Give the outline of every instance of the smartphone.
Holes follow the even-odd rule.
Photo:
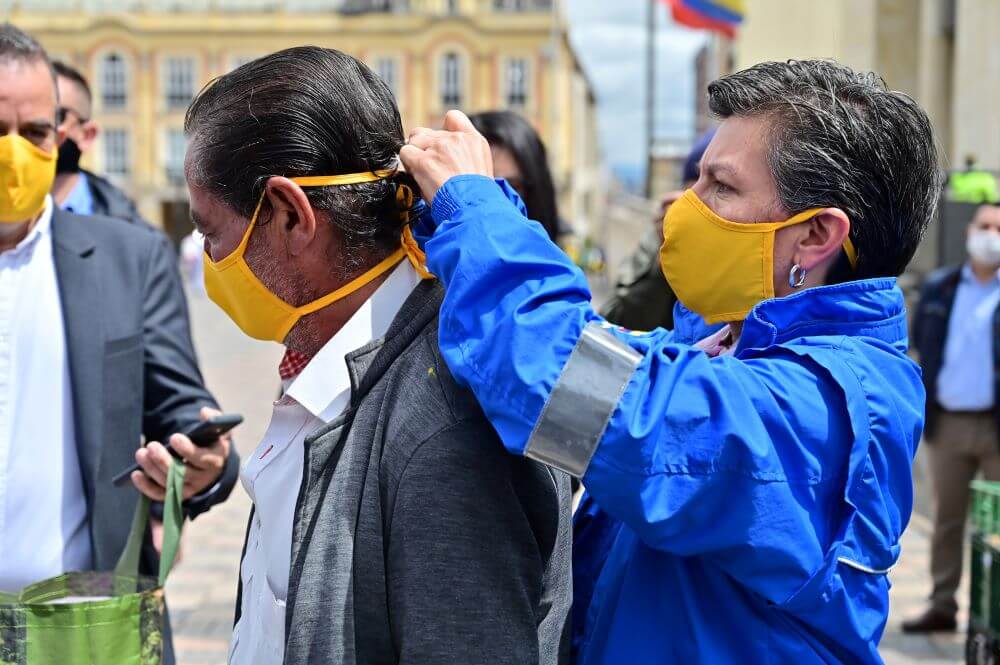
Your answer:
[[[213,444],[217,439],[243,422],[243,417],[238,414],[222,414],[199,423],[184,433],[196,446],[207,447]],[[113,485],[120,485],[128,480],[132,472],[140,469],[140,465],[136,463],[113,477],[112,481]],[[171,454],[178,457],[168,441],[164,446]]]

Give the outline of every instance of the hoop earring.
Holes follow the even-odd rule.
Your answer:
[[[797,264],[794,264],[790,270],[788,281],[791,288],[799,288],[803,286],[808,272]],[[796,276],[797,271],[799,273],[797,277]]]

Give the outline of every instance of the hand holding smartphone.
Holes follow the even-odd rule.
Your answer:
[[[196,446],[205,447],[213,445],[216,440],[243,422],[243,417],[238,414],[223,414],[198,423],[188,431],[184,433]],[[140,469],[139,464],[134,464],[112,478],[112,483],[117,486],[122,484],[128,480],[132,472]],[[177,455],[173,450],[169,442],[163,446],[176,457]]]

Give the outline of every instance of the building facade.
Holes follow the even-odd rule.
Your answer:
[[[911,94],[929,113],[936,130],[946,168],[961,168],[967,156],[974,156],[981,168],[1000,172],[1000,115],[993,110],[1000,107],[1000,40],[996,39],[1000,22],[1000,3],[995,0],[825,0],[821,2],[797,2],[789,0],[747,0],[747,17],[737,42],[737,66],[741,68],[766,60],[829,56],[857,69],[877,71],[891,88]]]
[[[0,0],[10,21],[37,37],[54,57],[81,69],[93,86],[95,116],[103,130],[88,166],[113,178],[133,196],[146,216],[176,237],[190,229],[183,176],[185,110],[200,88],[213,78],[261,55],[291,46],[312,44],[340,49],[363,60],[387,82],[397,98],[406,131],[416,126],[438,126],[445,111],[455,107],[471,112],[495,109],[514,109],[529,119],[547,143],[563,216],[583,234],[602,214],[604,180],[598,148],[594,94],[567,39],[565,19],[552,0]]]

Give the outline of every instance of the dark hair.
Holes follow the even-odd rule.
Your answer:
[[[391,92],[379,77],[357,59],[333,49],[310,46],[287,49],[256,59],[213,81],[200,92],[186,112],[185,129],[189,136],[188,176],[243,217],[251,217],[268,179],[274,175],[290,177],[347,174],[395,167],[404,136],[400,116]],[[366,250],[383,253],[399,245],[402,223],[396,201],[396,190],[403,178],[399,177],[356,185],[304,189],[314,209],[325,213],[342,234],[348,250],[341,259],[354,262],[347,272],[363,267]],[[267,220],[267,209],[261,209],[261,220]]]
[[[87,80],[79,70],[61,61],[56,60],[52,64],[53,68],[57,76],[71,81],[81,88],[87,97],[88,103],[92,103],[92,96],[91,89]]]
[[[943,182],[930,122],[924,111],[908,95],[888,89],[884,81],[874,73],[858,73],[830,60],[767,62],[718,79],[708,86],[709,108],[719,117],[766,115],[772,123],[768,160],[782,206],[791,214],[815,207],[839,207],[851,220],[850,236],[859,255],[854,272],[843,255],[828,276],[828,283],[901,274],[913,256],[935,211]]]
[[[52,63],[42,45],[27,33],[8,22],[0,23],[0,62],[43,62],[49,69],[55,83],[55,75]]]
[[[526,119],[511,111],[490,111],[471,116],[472,123],[491,145],[505,148],[511,153],[524,179],[523,191],[518,191],[524,201],[529,217],[541,223],[551,239],[555,241],[559,233],[558,213],[555,190],[544,144],[538,134]]]

